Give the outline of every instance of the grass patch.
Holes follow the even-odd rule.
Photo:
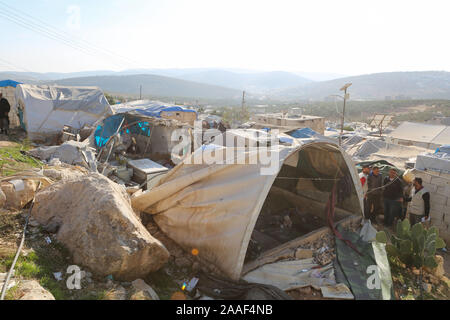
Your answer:
[[[180,291],[179,285],[172,279],[174,278],[170,276],[165,272],[165,268],[163,268],[153,273],[152,273],[146,277],[145,282],[151,285],[158,294],[161,300],[170,300],[172,296],[175,292]],[[170,262],[168,267],[170,268]]]
[[[15,174],[21,171],[32,168],[39,168],[43,164],[39,161],[33,158],[23,154],[21,151],[29,151],[31,147],[30,142],[26,140],[17,146],[0,148],[0,166],[1,170],[0,174],[3,176],[10,176]]]
[[[20,297],[20,291],[18,289],[18,285],[15,286],[6,292],[5,299],[6,300],[18,300]]]

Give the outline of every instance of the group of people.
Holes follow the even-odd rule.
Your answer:
[[[391,169],[388,176],[383,179],[379,167],[364,166],[360,177],[363,188],[364,196],[364,204],[365,218],[370,219],[372,223],[376,224],[378,215],[384,214],[384,225],[387,227],[392,227],[396,219],[404,220],[408,215],[412,225],[430,220],[430,193],[424,188],[422,179],[416,178],[411,186],[404,187],[402,180],[395,169]]]

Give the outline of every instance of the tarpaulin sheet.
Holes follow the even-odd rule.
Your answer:
[[[290,136],[298,139],[309,138],[313,137],[318,135],[318,133],[313,130],[309,128],[304,128],[296,130],[286,133]]]
[[[18,85],[22,83],[11,80],[4,80],[0,81],[0,87],[12,87],[16,88],[17,84]]]
[[[179,106],[173,106],[162,104],[164,103],[142,100],[143,101],[138,101],[121,104],[112,106],[116,113],[124,113],[133,112],[141,115],[150,117],[161,118],[161,114],[164,112],[184,112],[197,113],[195,110],[189,109]]]
[[[102,91],[97,88],[86,87],[39,86],[22,84],[17,86],[16,91],[16,101],[24,107],[24,123],[30,139],[45,137],[45,135],[59,133],[65,125],[71,126],[77,129],[81,129],[85,125],[91,125],[105,116],[114,114]]]
[[[349,240],[355,247],[359,251],[357,252],[340,239],[336,239],[336,248],[337,256],[335,264],[337,282],[346,284],[351,290],[356,300],[391,300],[393,296],[393,286],[390,269],[385,249],[381,244],[366,242],[356,233],[342,230],[342,228],[338,228],[344,239]],[[378,274],[378,280],[372,280],[370,276],[375,276]]]
[[[151,136],[151,126],[149,122],[145,120],[139,121],[137,117],[132,115],[124,114],[118,114],[107,118],[100,123],[97,127],[94,133],[94,140],[95,146],[100,148],[104,146],[108,143],[109,139],[118,132],[122,134],[122,133],[142,135],[147,136]]]
[[[363,202],[362,190],[357,172],[350,157],[335,144],[318,138],[313,142],[305,143],[301,140],[294,139],[292,146],[280,145],[272,145],[270,152],[279,159],[277,169],[273,172],[262,174],[262,170],[265,166],[261,164],[236,164],[236,162],[211,164],[191,164],[198,155],[198,151],[176,167],[151,190],[132,199],[133,208],[137,211],[153,214],[156,222],[167,235],[187,250],[197,249],[200,257],[220,268],[226,275],[235,280],[240,278],[249,242],[261,210],[271,188],[284,163],[292,156],[296,156],[300,150],[319,148],[322,152],[322,158],[326,159],[336,153],[342,156],[344,165],[349,169],[359,200],[359,213],[362,214]],[[246,163],[258,163],[258,151],[248,150],[241,154]],[[235,152],[239,149],[215,146],[206,150],[216,151],[221,150]]]

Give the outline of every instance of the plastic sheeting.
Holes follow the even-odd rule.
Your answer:
[[[23,106],[24,110],[24,123],[30,139],[45,138],[47,135],[59,133],[66,124],[79,130],[85,125],[91,125],[105,116],[114,114],[102,91],[98,88],[86,87],[38,86],[21,84],[16,87],[16,100],[19,105]]]
[[[11,80],[4,80],[0,81],[0,87],[12,87],[16,88],[17,84],[18,85],[22,83]]]
[[[94,140],[95,146],[100,148],[106,145],[111,137],[118,132],[123,133],[144,135],[149,137],[151,134],[151,126],[149,122],[144,120],[140,121],[136,121],[137,117],[132,115],[124,114],[118,114],[107,118],[102,122],[97,127],[94,133]]]
[[[295,130],[288,133],[287,134],[292,137],[299,139],[307,138],[311,138],[316,136],[319,134],[313,130],[309,128],[303,128],[301,129]]]
[[[131,112],[142,115],[150,117],[161,118],[161,114],[164,112],[187,112],[196,113],[196,111],[179,106],[172,106],[164,104],[161,102],[155,102],[143,100],[144,101],[138,101],[121,104],[115,105],[114,104],[113,108],[116,113],[127,113]]]
[[[435,154],[430,154],[422,155],[418,156],[416,162],[415,169],[422,170],[422,171],[431,170],[446,173],[450,173],[450,153],[437,153]]]
[[[357,172],[351,159],[338,146],[318,137],[314,142],[293,139],[292,146],[279,145],[271,146],[270,155],[279,159],[273,172],[264,172],[265,165],[259,164],[228,164],[224,163],[212,164],[189,164],[199,155],[198,151],[175,168],[150,191],[132,199],[132,204],[135,210],[152,214],[157,224],[169,237],[189,251],[197,249],[201,258],[215,265],[231,278],[236,280],[240,278],[250,239],[261,210],[271,188],[284,163],[292,156],[309,147],[322,149],[322,158],[330,158],[330,153],[342,155],[343,163],[348,167],[359,199],[359,214],[363,213],[362,190]],[[257,163],[258,152],[253,150],[242,151],[239,157],[249,163]],[[215,151],[234,152],[238,149],[215,146],[205,150]]]

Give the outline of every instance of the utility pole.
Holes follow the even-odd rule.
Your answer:
[[[245,99],[246,93],[247,92],[243,91],[242,106],[242,110],[243,114],[245,110]]]
[[[341,132],[339,140],[339,145],[342,146],[344,130],[345,120],[346,102],[349,98],[349,94],[347,92],[349,87],[352,86],[352,83],[347,83],[342,89],[341,87],[341,91],[344,91],[344,103],[342,116],[341,123]]]
[[[142,100],[142,85],[140,85],[140,99],[138,100]]]

